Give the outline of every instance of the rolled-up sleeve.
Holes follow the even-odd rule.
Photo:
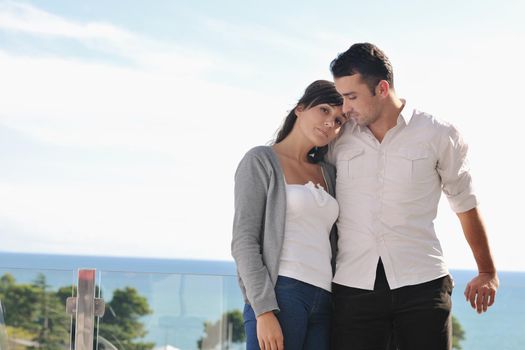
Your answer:
[[[457,213],[465,212],[478,206],[478,201],[474,192],[467,155],[468,151],[468,146],[464,141],[457,129],[453,125],[448,125],[443,131],[440,144],[437,170],[441,178],[442,184],[442,191],[446,196],[453,211]]]
[[[236,263],[239,276],[246,290],[246,296],[256,315],[278,309],[274,288],[267,268],[264,263],[262,253],[265,212],[269,182],[269,174],[260,160],[254,155],[248,152],[240,163],[235,174],[235,187],[234,192],[235,210],[231,248],[232,255]]]

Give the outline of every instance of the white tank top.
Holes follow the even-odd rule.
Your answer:
[[[311,181],[304,185],[294,184],[286,184],[286,191],[287,201],[284,239],[279,268],[279,275],[293,278],[327,290],[331,291],[332,272],[331,263],[331,248],[329,238],[331,229],[339,214],[339,206],[336,200],[319,185],[314,185]]]

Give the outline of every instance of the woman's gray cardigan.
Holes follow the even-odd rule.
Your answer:
[[[231,250],[237,266],[239,283],[245,302],[251,305],[257,315],[273,310],[279,312],[279,307],[276,300],[274,289],[278,274],[281,251],[284,239],[286,206],[286,191],[283,172],[276,154],[270,146],[259,146],[248,151],[239,164],[235,176],[235,210]],[[333,197],[335,193],[335,168],[328,164],[321,162],[329,192]],[[330,239],[332,250],[332,268],[334,268],[337,242],[337,234],[335,224],[330,234]]]

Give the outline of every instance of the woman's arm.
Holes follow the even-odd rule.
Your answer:
[[[237,270],[246,290],[247,297],[257,316],[269,311],[278,310],[273,284],[270,277],[269,272],[264,263],[262,253],[262,249],[264,234],[265,211],[270,177],[270,171],[256,153],[252,151],[247,153],[240,163],[235,175],[235,213],[233,227],[233,235],[231,247],[233,256],[237,265]]]
[[[261,350],[284,350],[284,340],[281,328],[277,318],[274,313],[278,308],[273,285],[268,271],[263,261],[262,252],[266,206],[270,175],[263,163],[253,152],[248,152],[240,163],[235,175],[235,212],[233,228],[232,249],[232,255],[236,262],[239,275],[246,290],[247,297],[257,317],[257,337]]]

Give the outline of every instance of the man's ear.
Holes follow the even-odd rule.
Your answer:
[[[376,95],[385,96],[387,96],[390,89],[390,87],[389,83],[385,80],[382,80],[377,84],[376,89]]]

